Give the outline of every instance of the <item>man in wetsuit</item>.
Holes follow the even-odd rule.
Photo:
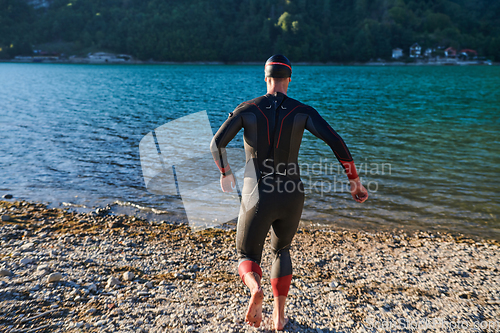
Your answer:
[[[291,79],[292,68],[288,59],[281,55],[274,55],[265,63],[265,79],[267,86],[267,94],[241,104],[233,111],[215,135],[211,143],[211,151],[215,161],[221,172],[221,186],[223,191],[230,192],[235,188],[235,179],[228,164],[225,147],[243,127],[244,131],[244,143],[246,154],[246,164],[241,206],[238,220],[236,245],[239,259],[238,271],[243,281],[250,289],[251,297],[245,320],[252,326],[259,327],[262,319],[263,291],[261,287],[262,272],[260,266],[263,245],[268,231],[272,227],[271,244],[274,257],[271,272],[271,282],[274,298],[273,318],[275,329],[280,330],[286,325],[285,310],[285,303],[292,277],[292,265],[289,251],[291,242],[297,230],[304,203],[304,189],[300,177],[298,162],[298,154],[304,129],[308,130],[313,134],[327,143],[344,168],[349,179],[353,198],[359,202],[364,202],[369,196],[359,179],[351,154],[342,139],[318,113],[315,109],[287,96],[287,89]]]

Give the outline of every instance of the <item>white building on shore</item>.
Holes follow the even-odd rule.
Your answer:
[[[403,57],[403,50],[399,48],[396,48],[392,50],[392,58],[394,59],[398,59],[402,57]]]
[[[127,61],[132,59],[132,56],[123,54],[118,55],[111,53],[101,52],[98,52],[94,53],[89,53],[87,56],[90,61],[90,62],[101,63],[119,63]]]
[[[414,43],[410,48],[410,55],[408,55],[412,58],[420,58],[421,56],[421,47],[418,43]]]

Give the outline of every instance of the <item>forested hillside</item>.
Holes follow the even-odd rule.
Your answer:
[[[280,1],[262,0],[53,0],[48,7],[35,8],[24,0],[0,0],[0,59],[29,54],[39,44],[69,45],[74,53],[98,50],[129,54],[141,60],[176,61],[261,61],[274,53],[284,53],[293,61],[337,62],[364,61],[380,58],[389,59],[393,48],[402,48],[407,56],[409,46],[417,42],[423,47],[449,47],[475,49],[480,54],[500,62],[500,0],[284,0]]]

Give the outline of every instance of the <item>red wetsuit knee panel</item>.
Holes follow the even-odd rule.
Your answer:
[[[261,278],[262,276],[262,271],[259,265],[253,261],[249,260],[245,260],[240,263],[238,267],[238,272],[240,276],[244,283],[244,277],[248,272],[252,272],[257,273]]]
[[[273,292],[274,297],[283,296],[287,296],[292,278],[292,274],[277,278],[272,278],[271,281]]]

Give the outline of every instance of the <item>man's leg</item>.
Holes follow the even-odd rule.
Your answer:
[[[301,190],[285,193],[280,198],[279,203],[286,212],[282,218],[273,222],[272,226],[271,243],[274,259],[271,272],[271,281],[274,298],[274,304],[273,319],[276,330],[282,330],[288,321],[285,317],[285,304],[292,278],[292,264],[290,254],[290,245],[297,230],[303,208],[304,198],[302,183],[298,183],[296,188]]]
[[[239,258],[238,272],[244,283],[250,290],[251,296],[246,315],[244,320],[252,326],[259,327],[262,320],[262,304],[264,296],[261,284],[262,271],[259,265],[260,264],[264,242],[272,222],[272,209],[270,201],[265,199],[266,193],[260,193],[260,199],[256,206],[252,207],[247,211],[240,213],[237,226],[237,230],[236,245]]]
[[[285,315],[285,308],[287,296],[277,296],[279,297],[274,297],[273,321],[275,325],[275,329],[279,331],[284,329],[285,325],[288,323],[288,319]]]
[[[250,290],[251,296],[245,319],[248,324],[252,326],[259,327],[262,320],[262,304],[264,296],[263,291],[261,287],[261,281],[262,273],[260,268],[258,264],[250,260],[245,260],[240,262],[238,269],[240,276],[245,284]]]
[[[282,330],[288,321],[285,317],[285,304],[292,278],[292,265],[289,250],[289,245],[285,248],[277,251],[273,246],[273,252],[275,257],[271,273],[271,283],[273,291],[274,301],[273,319],[276,330]]]

